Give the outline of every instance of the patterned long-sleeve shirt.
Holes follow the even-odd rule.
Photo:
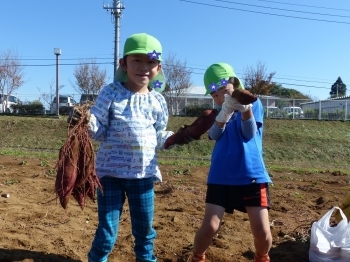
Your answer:
[[[114,83],[104,87],[97,98],[95,104],[91,109],[91,116],[89,126],[90,136],[95,140],[99,142],[99,147],[96,158],[96,171],[99,177],[110,176],[121,178],[130,179],[153,177],[159,181],[163,180],[158,166],[157,153],[157,149],[163,148],[165,140],[174,133],[166,130],[168,119],[168,111],[165,99],[161,94],[153,90],[145,94],[131,92],[123,87],[120,83]]]

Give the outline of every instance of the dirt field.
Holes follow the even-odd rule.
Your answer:
[[[97,223],[97,211],[96,204],[89,200],[83,212],[72,197],[66,214],[57,201],[47,202],[54,198],[53,188],[55,179],[53,170],[54,162],[0,156],[0,190],[2,194],[6,193],[11,194],[9,198],[0,197],[0,262],[20,261],[27,262],[68,262],[87,261],[86,256],[91,244]],[[270,188],[272,207],[270,218],[273,235],[273,247],[270,253],[272,261],[293,262],[308,261],[309,233],[312,221],[319,220],[332,205],[338,205],[349,190],[349,177],[339,172],[309,173],[300,174],[271,172],[274,185]],[[187,261],[195,233],[200,225],[204,210],[205,186],[207,167],[191,167],[187,170],[179,170],[179,167],[169,166],[161,166],[164,180],[163,184],[155,186],[156,194],[156,209],[154,226],[158,233],[155,243],[155,253],[160,262]],[[235,261],[252,261],[254,252],[253,242],[246,213],[226,214],[219,233],[215,238],[207,253],[208,261],[214,262]],[[108,261],[130,262],[135,260],[133,252],[133,238],[131,234],[128,206],[126,205],[122,216],[118,240]]]

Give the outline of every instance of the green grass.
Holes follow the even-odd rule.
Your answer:
[[[348,146],[350,142],[350,122],[336,121],[300,120],[278,120],[268,119],[265,122],[264,145],[263,143],[264,153],[264,158],[267,163],[273,163],[277,164],[280,162],[289,163],[294,166],[319,166],[324,167],[328,166],[348,168],[350,161],[350,147]]]
[[[266,119],[264,123],[264,159],[268,168],[276,170],[293,169],[297,172],[307,170],[312,172],[326,169],[349,170],[350,158],[350,122],[337,121],[293,120]],[[52,159],[57,158],[59,149],[65,141],[67,135],[66,116],[59,119],[51,118],[7,116],[0,116],[0,154],[5,155],[32,157],[43,159]],[[183,146],[177,146],[170,150],[159,150],[160,164],[170,164],[176,166],[209,166],[209,160],[215,142],[208,140],[206,135],[202,135],[202,139]],[[195,117],[170,117],[167,129],[176,131],[181,125],[193,123]]]

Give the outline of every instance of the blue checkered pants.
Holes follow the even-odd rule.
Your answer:
[[[132,233],[135,239],[134,251],[138,261],[155,262],[156,258],[153,254],[154,238],[156,237],[156,233],[152,226],[154,213],[154,197],[153,178],[135,179],[123,179],[108,177],[102,177],[100,180],[103,187],[103,193],[99,190],[97,194],[98,208],[98,216],[99,222],[91,248],[88,254],[88,258],[89,262],[107,262],[109,254],[112,250],[117,239],[119,221],[122,213],[123,207],[126,197],[128,198],[132,228]]]

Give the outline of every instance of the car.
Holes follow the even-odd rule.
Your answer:
[[[17,105],[19,101],[17,97],[12,95],[10,95],[8,101],[6,102],[8,95],[4,95],[4,98],[2,98],[2,94],[0,94],[0,113],[14,113],[14,108],[13,110],[12,105]]]
[[[294,116],[294,118],[300,118],[304,118],[304,113],[302,109],[300,108],[302,107],[296,107],[291,106],[287,107],[283,107],[282,112],[285,115],[290,118],[293,118],[293,114]]]
[[[279,117],[281,116],[281,112],[279,108],[274,106],[264,106],[264,113],[265,117],[270,117],[268,118],[275,117]]]
[[[82,94],[80,100],[80,104],[86,104],[88,100],[89,101],[95,102],[95,101],[98,95],[96,94]]]
[[[75,105],[77,104],[73,97],[68,95],[59,95],[59,109],[61,113],[61,110],[68,111]],[[56,114],[57,110],[56,105],[56,96],[55,96],[52,101],[50,108],[51,115],[52,114]]]

